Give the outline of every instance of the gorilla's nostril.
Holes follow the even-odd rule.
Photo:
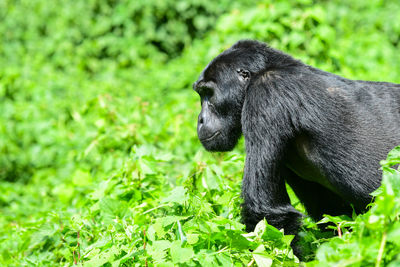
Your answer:
[[[202,124],[203,124],[203,117],[200,117],[199,119],[199,123]]]

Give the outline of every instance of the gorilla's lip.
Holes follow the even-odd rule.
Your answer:
[[[201,141],[210,141],[220,134],[220,131],[215,132],[212,136],[211,136],[207,138],[201,139]]]

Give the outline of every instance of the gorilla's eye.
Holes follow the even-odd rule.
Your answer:
[[[245,80],[248,80],[250,78],[250,74],[249,71],[245,70],[240,68],[241,69],[238,69],[236,70],[239,75]]]

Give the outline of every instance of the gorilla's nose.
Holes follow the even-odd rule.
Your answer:
[[[202,127],[204,124],[204,116],[201,114],[203,113],[201,113],[198,118],[198,123],[197,127],[198,133],[202,128]]]
[[[198,120],[198,121],[201,126],[204,122],[204,120],[203,116],[200,115],[200,116]]]

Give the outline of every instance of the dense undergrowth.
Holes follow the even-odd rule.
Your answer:
[[[234,5],[229,1],[160,1],[156,0],[138,1],[89,0],[67,1],[0,1],[0,265],[5,266],[53,266],[57,265],[112,266],[190,266],[297,265],[290,247],[291,237],[261,221],[255,232],[247,234],[240,222],[240,186],[244,158],[243,143],[230,153],[206,153],[196,138],[196,119],[200,106],[191,85],[203,67],[216,55],[239,39],[248,38],[262,40],[314,66],[350,78],[399,82],[400,56],[400,4],[396,1],[269,1],[237,1]],[[323,220],[333,222],[333,231],[322,234],[315,223],[307,219],[303,233],[304,244],[311,252],[309,266],[400,266],[400,173],[389,167],[400,163],[400,148],[396,148],[383,163],[384,185],[375,194],[376,200],[367,213],[349,218],[328,216]],[[291,194],[293,205],[303,211],[295,196]]]

